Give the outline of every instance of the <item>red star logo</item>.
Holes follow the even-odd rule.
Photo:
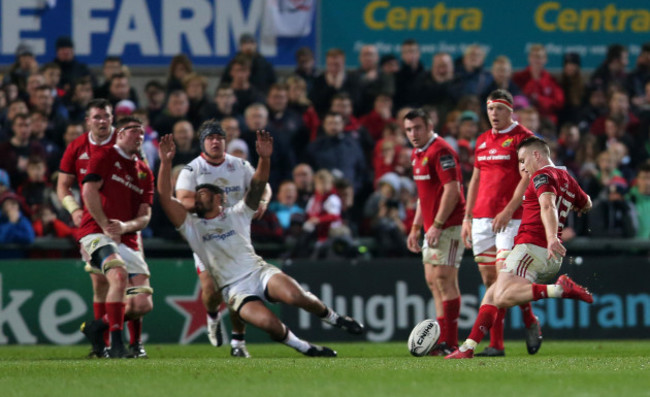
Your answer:
[[[206,311],[201,298],[201,291],[200,282],[197,281],[194,293],[190,296],[166,296],[165,301],[177,311],[185,317],[185,321],[179,343],[182,344],[188,344],[198,337],[204,334],[206,330]]]

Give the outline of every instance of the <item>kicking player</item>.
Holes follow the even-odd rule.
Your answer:
[[[264,302],[281,302],[302,308],[320,317],[324,321],[354,334],[361,334],[364,330],[363,326],[348,316],[340,316],[311,293],[306,291],[293,279],[274,266],[267,263],[255,253],[250,237],[250,224],[266,188],[270,171],[270,159],[273,149],[273,139],[267,131],[258,131],[256,145],[259,160],[246,197],[231,207],[224,207],[225,191],[215,184],[201,184],[196,187],[195,207],[197,215],[193,215],[172,195],[171,178],[171,161],[175,153],[175,146],[170,136],[162,137],[159,148],[161,163],[158,176],[158,190],[162,207],[172,223],[186,239],[221,289],[224,299],[232,310],[237,311],[241,319],[266,331],[272,339],[285,344],[308,356],[335,357],[336,352],[326,347],[314,345],[297,337],[265,306]]]
[[[524,173],[520,173],[517,160],[517,145],[533,133],[512,119],[513,107],[513,97],[507,90],[499,89],[489,94],[487,102],[487,112],[492,128],[479,136],[476,143],[473,173],[468,187],[466,212],[462,227],[462,237],[466,248],[472,248],[484,285],[488,288],[496,281],[498,272],[514,245],[514,238],[521,222],[521,207],[522,197],[528,183],[528,176]],[[532,306],[528,303],[521,306],[526,330],[526,346],[529,354],[535,354],[541,346],[542,338],[539,322],[533,313]],[[490,332],[490,345],[476,356],[505,356],[504,339],[504,319],[507,309],[500,309],[496,320]]]
[[[195,204],[196,186],[207,183],[218,185],[225,193],[226,197],[225,206],[230,207],[241,201],[249,187],[254,170],[248,161],[237,158],[225,152],[225,132],[216,120],[210,120],[203,123],[199,129],[199,134],[202,153],[188,164],[180,173],[176,185],[176,196],[188,211],[194,212]],[[221,294],[217,292],[212,278],[198,255],[194,252],[194,259],[202,290],[202,299],[207,312],[207,330],[209,339],[212,345],[217,347],[222,345],[223,339],[220,327],[221,323],[221,317],[219,308],[222,303]],[[237,313],[230,310],[230,317],[232,325],[231,344],[231,356],[249,358],[250,356],[245,344],[245,325],[238,317]],[[271,195],[271,188],[267,185],[256,215],[261,216],[267,208]]]
[[[106,99],[95,99],[88,104],[86,121],[89,131],[73,141],[66,149],[61,161],[57,185],[57,196],[71,216],[75,226],[80,227],[83,211],[82,205],[78,204],[71,190],[72,186],[77,183],[81,192],[83,188],[82,182],[87,173],[89,162],[99,151],[111,148],[115,144],[117,135],[113,132],[112,123],[112,107]],[[142,316],[152,309],[151,298],[144,295],[140,296],[136,295],[135,300],[129,299],[126,314],[130,337],[130,348],[132,353],[139,357],[146,357],[146,352],[141,342]],[[105,301],[108,290],[108,282],[102,272],[87,265],[85,270],[89,272],[93,288],[93,310],[95,319],[99,319],[106,315]],[[129,279],[130,287],[140,286],[141,281],[141,275]],[[101,349],[91,351],[88,357],[95,358],[103,357],[104,353]],[[129,268],[129,273],[138,274],[139,268]],[[86,262],[90,260],[82,248],[82,257]],[[105,344],[109,345],[109,336],[108,331],[105,335]],[[148,269],[145,273],[148,279]]]
[[[94,352],[101,351],[105,345],[103,335],[105,330],[110,330],[111,346],[106,352],[106,357],[119,358],[147,355],[141,347],[130,353],[125,349],[122,339],[122,332],[125,313],[125,299],[129,277],[136,286],[130,290],[139,292],[150,292],[129,300],[129,311],[132,316],[139,317],[152,309],[151,290],[149,283],[149,273],[137,232],[145,228],[150,219],[153,196],[153,174],[147,165],[138,157],[144,137],[144,129],[141,121],[130,116],[121,119],[116,126],[117,143],[112,147],[97,153],[90,160],[83,182],[83,197],[85,205],[80,228],[80,243],[90,258],[90,264],[104,274],[108,283],[105,306],[106,315],[91,322],[82,324],[82,331],[92,343]]]
[[[480,307],[478,315],[469,337],[459,349],[445,358],[450,359],[473,358],[475,348],[495,322],[498,310],[542,299],[553,298],[575,299],[589,303],[593,303],[593,297],[585,288],[577,284],[566,275],[560,276],[555,284],[540,284],[554,277],[559,270],[566,251],[559,237],[569,212],[573,210],[584,213],[590,210],[592,205],[589,197],[563,167],[555,167],[550,159],[550,151],[546,142],[536,137],[528,137],[518,147],[519,168],[531,177],[523,201],[523,212],[521,225],[515,240],[515,246],[506,259],[505,264],[496,281],[487,291]]]
[[[407,239],[407,248],[413,252],[422,252],[425,278],[434,298],[438,323],[442,326],[439,346],[430,355],[445,355],[458,347],[458,322],[461,301],[458,283],[458,272],[464,249],[461,243],[461,225],[465,209],[465,200],[462,185],[462,178],[457,153],[433,131],[433,125],[429,115],[421,109],[415,109],[406,114],[403,121],[406,134],[414,148],[412,155],[413,173],[419,196],[413,225]],[[425,232],[423,248],[418,243],[423,225]]]

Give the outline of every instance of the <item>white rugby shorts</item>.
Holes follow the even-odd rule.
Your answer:
[[[84,260],[89,261],[90,258],[95,251],[103,246],[112,245],[124,261],[126,265],[126,269],[129,274],[144,274],[150,277],[150,274],[148,266],[141,251],[137,251],[121,243],[119,245],[109,237],[100,233],[94,233],[83,237],[79,241],[82,248],[81,253]]]
[[[514,239],[521,223],[521,219],[511,219],[508,223],[504,231],[496,233],[492,232],[492,222],[494,218],[478,218],[472,220],[472,245],[474,257],[486,251],[495,245],[497,253],[500,250],[511,250],[514,245]]]
[[[275,266],[266,263],[243,278],[228,285],[222,289],[222,294],[224,299],[230,308],[238,312],[244,303],[252,298],[258,298],[263,301],[269,302],[265,294],[265,290],[268,283],[272,276],[281,272],[281,270]]]
[[[452,226],[443,230],[436,247],[429,247],[425,239],[422,249],[423,264],[441,265],[454,266],[455,268],[459,268],[464,250],[464,246],[461,240],[461,226]]]

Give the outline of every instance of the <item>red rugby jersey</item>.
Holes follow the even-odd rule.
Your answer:
[[[461,171],[457,154],[447,142],[436,135],[433,141],[421,149],[414,149],[412,153],[413,174],[417,187],[423,219],[424,229],[428,230],[433,223],[441,202],[444,184],[457,180],[460,184],[460,199],[449,217],[444,224],[443,228],[460,225],[464,216],[465,206],[465,197],[463,192]]]
[[[90,138],[90,133],[86,132],[71,142],[66,149],[62,157],[59,169],[63,173],[75,175],[80,189],[82,189],[82,183],[87,171],[90,158],[94,156],[96,152],[110,148],[115,144],[117,135],[113,132],[109,138],[103,142],[99,143],[94,143]]]
[[[532,132],[517,123],[514,123],[504,131],[489,130],[480,135],[476,141],[474,166],[480,170],[480,177],[477,198],[472,213],[473,218],[493,218],[504,209],[512,197],[517,185],[521,179],[517,154],[517,145],[527,137],[533,136]],[[512,219],[521,219],[522,210],[520,206],[514,213]]]

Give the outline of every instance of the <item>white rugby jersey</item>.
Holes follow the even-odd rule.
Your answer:
[[[217,185],[224,190],[226,198],[225,206],[230,207],[242,200],[246,192],[250,186],[251,179],[255,171],[249,162],[236,157],[229,154],[225,154],[225,161],[219,165],[214,165],[205,160],[202,155],[192,160],[180,173],[175,188],[177,190],[186,190],[194,192],[197,185],[208,183]]]
[[[189,213],[184,222],[177,230],[185,237],[192,249],[207,266],[221,288],[241,279],[260,267],[264,264],[264,260],[255,253],[251,240],[249,229],[251,220],[255,212],[246,205],[244,201],[241,200],[232,207],[226,208],[222,214],[212,219],[205,219]]]

